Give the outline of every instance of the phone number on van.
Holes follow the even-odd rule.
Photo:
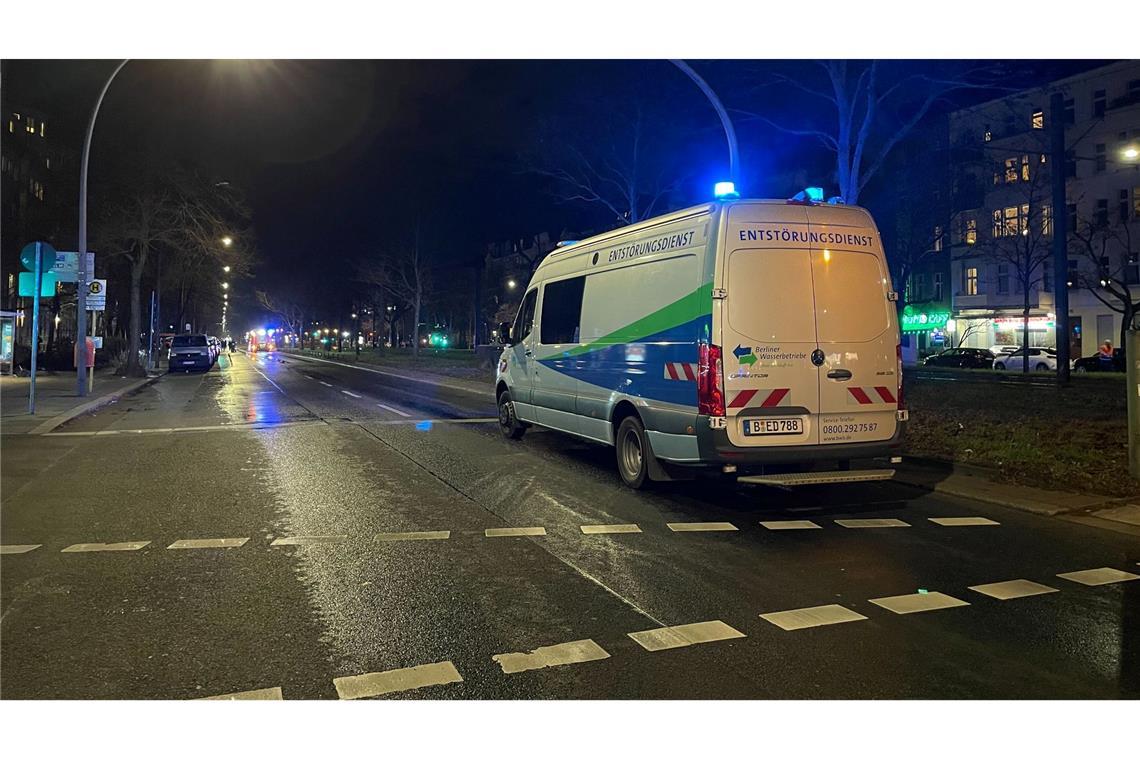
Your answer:
[[[859,423],[822,425],[821,429],[823,434],[835,434],[852,433],[875,432],[879,423],[873,422],[868,423]]]

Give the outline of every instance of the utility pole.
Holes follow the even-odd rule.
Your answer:
[[[1054,278],[1054,303],[1057,367],[1058,384],[1065,385],[1070,382],[1070,342],[1068,280],[1067,229],[1068,217],[1066,193],[1066,165],[1064,95],[1058,90],[1051,95],[1050,104],[1052,219]]]

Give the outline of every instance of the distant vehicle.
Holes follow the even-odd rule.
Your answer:
[[[990,347],[989,351],[996,356],[1003,354],[1010,354],[1021,349],[1020,345],[1010,344],[997,344]]]
[[[213,363],[212,351],[207,335],[179,335],[173,337],[168,357],[169,371],[191,371],[195,369],[209,370]]]
[[[249,353],[255,353],[259,351],[272,352],[276,350],[276,346],[274,336],[268,333],[260,335],[256,332],[251,332],[249,336],[248,349]]]
[[[1053,349],[1035,347],[1026,349],[1019,349],[1011,353],[997,356],[993,363],[993,369],[998,370],[1012,369],[1014,370],[1023,371],[1027,361],[1030,369],[1036,371],[1056,371],[1057,367],[1056,353]]]
[[[1124,349],[1115,347],[1111,361],[1103,359],[1099,353],[1073,361],[1072,370],[1079,373],[1090,372],[1125,372],[1125,364]]]
[[[956,349],[949,349],[927,357],[922,364],[926,366],[967,368],[976,369],[989,369],[993,367],[995,356],[990,350],[978,348],[960,348]]]
[[[737,476],[744,482],[788,485],[890,479],[894,470],[851,468],[851,460],[897,455],[908,414],[902,402],[901,340],[890,277],[876,225],[866,209],[822,202],[823,192],[813,187],[791,200],[724,200],[677,211],[557,248],[542,261],[525,291],[514,323],[499,325],[504,342],[494,386],[502,434],[516,440],[533,424],[613,447],[620,476],[627,486],[640,490],[651,481],[690,479],[701,469]],[[840,463],[835,471],[786,473],[777,468],[804,468],[821,460]]]

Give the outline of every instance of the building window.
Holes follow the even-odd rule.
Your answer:
[[[1019,234],[1027,234],[1028,226],[1029,204],[1019,205],[993,211],[993,238],[1015,236]]]
[[[997,292],[1000,296],[1009,294],[1009,265],[1004,263],[997,264]]]
[[[918,274],[914,276],[915,284],[915,301],[921,301],[925,299],[925,274]]]
[[[1095,225],[1099,228],[1107,227],[1108,223],[1108,199],[1098,199],[1096,204]]]
[[[1068,231],[1071,232],[1076,231],[1078,225],[1077,210],[1076,204],[1067,204],[1067,223]]]
[[[1118,206],[1119,220],[1122,223],[1126,223],[1129,218],[1129,211],[1130,207],[1129,198],[1129,192],[1126,188],[1119,191],[1119,202]]]
[[[1042,236],[1051,237],[1053,233],[1052,210],[1052,205],[1042,205]]]
[[[1039,109],[1032,112],[1031,125],[1033,129],[1044,129],[1044,112]]]
[[[975,268],[966,268],[964,271],[964,285],[965,295],[970,296],[974,296],[978,295],[978,270]]]
[[[984,142],[988,142],[992,141],[992,133],[989,125],[986,125],[984,131],[983,136]]]
[[[933,301],[942,301],[943,297],[943,276],[941,272],[937,272],[933,274]]]
[[[965,241],[967,245],[974,245],[977,241],[977,219],[972,217],[967,217],[965,221]],[[1136,189],[1140,192],[1140,187]]]
[[[1053,292],[1053,287],[1052,264],[1051,259],[1047,258],[1042,261],[1042,269],[1041,290],[1044,292]]]
[[[1140,220],[1140,186],[1135,186],[1132,190],[1132,203],[1133,217]]]
[[[1019,174],[1018,169],[1018,158],[1015,157],[1004,160],[1004,180],[1006,184],[1017,183]]]
[[[46,123],[41,121],[39,125],[39,133],[42,139],[45,135]]]
[[[1140,284],[1140,259],[1138,259],[1136,254],[1132,254],[1129,258],[1124,267],[1124,279],[1126,284],[1131,285],[1135,285]]]
[[[1095,172],[1100,173],[1106,171],[1106,144],[1095,144]]]
[[[1029,181],[1030,177],[1029,170],[1029,155],[1023,155],[1021,158],[1021,181]]]
[[[1075,152],[1070,150],[1065,153],[1065,176],[1068,178],[1077,178],[1077,164]]]
[[[933,233],[933,250],[940,253],[943,249],[943,234],[941,226],[935,226]]]
[[[14,133],[14,124],[13,120],[10,119],[8,125],[8,129],[9,133]]]
[[[1092,114],[1093,118],[1098,118],[1104,116],[1106,105],[1106,90],[1097,90],[1094,92],[1093,107]]]
[[[1069,125],[1075,124],[1075,108],[1074,99],[1068,98],[1063,101],[1063,114],[1064,124]]]

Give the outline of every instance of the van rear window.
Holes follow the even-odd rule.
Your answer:
[[[873,340],[890,327],[889,310],[894,306],[886,299],[887,277],[876,255],[850,251],[812,251],[818,336],[821,343],[840,342],[862,342]]]
[[[804,249],[744,249],[731,252],[728,262],[728,322],[733,331],[758,343],[777,342],[800,343],[814,343],[816,339],[810,253]]]

